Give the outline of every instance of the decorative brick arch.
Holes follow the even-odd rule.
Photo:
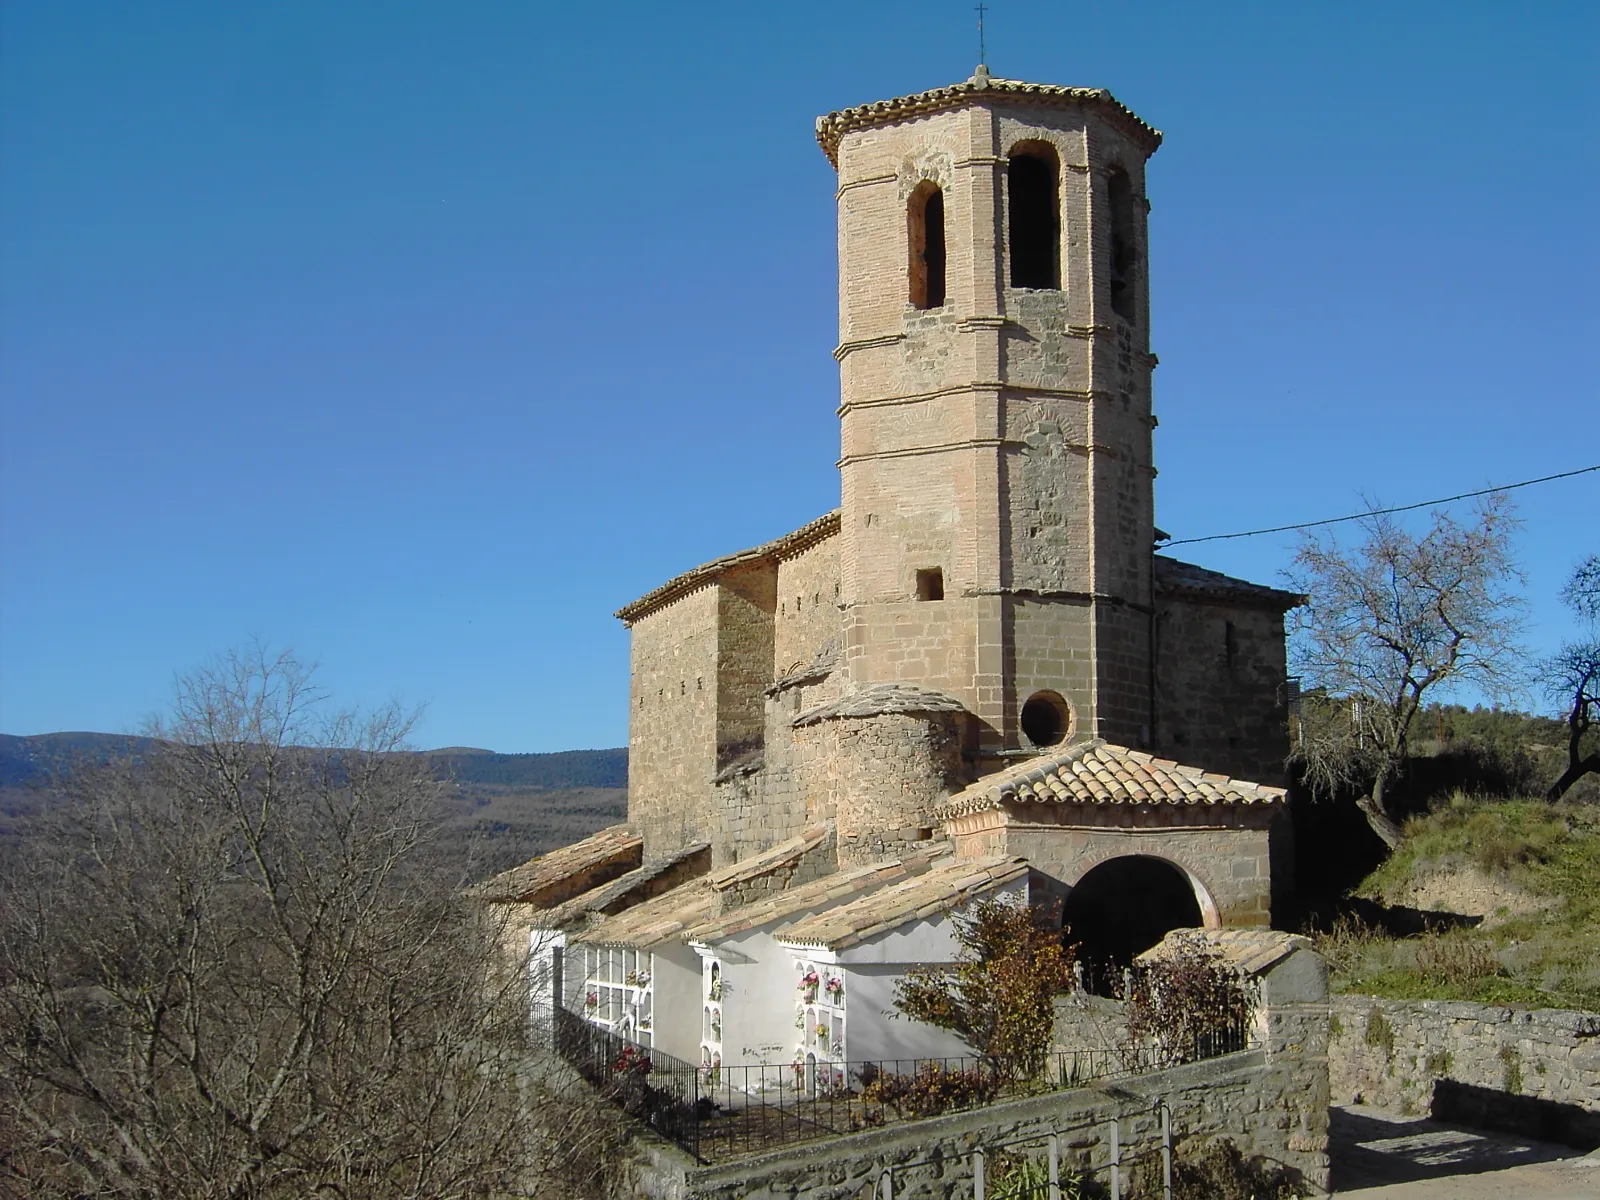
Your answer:
[[[1183,860],[1185,856],[1171,852],[1167,846],[1161,846],[1160,852],[1132,847],[1106,847],[1087,851],[1075,860],[1065,873],[1062,881],[1070,889],[1076,886],[1090,871],[1107,862],[1122,858],[1149,858],[1165,863],[1183,874],[1192,889],[1206,928],[1221,928],[1220,911],[1212,895],[1212,890],[1192,866]]]

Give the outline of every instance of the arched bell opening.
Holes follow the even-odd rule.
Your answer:
[[[1083,963],[1085,987],[1094,994],[1118,994],[1122,971],[1174,929],[1200,927],[1215,923],[1215,908],[1203,888],[1184,869],[1163,859],[1143,854],[1111,858],[1086,872],[1066,897],[1062,910],[1065,940],[1076,944],[1078,956]]]

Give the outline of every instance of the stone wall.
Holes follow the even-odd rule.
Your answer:
[[[1275,610],[1174,597],[1158,597],[1157,648],[1157,743],[1161,755],[1210,770],[1276,786],[1283,781],[1289,745],[1284,689],[1287,673],[1283,616]]]
[[[715,823],[711,782],[716,770],[717,720],[717,620],[720,598],[716,586],[706,586],[671,603],[633,624],[631,635],[628,820],[646,839],[646,856],[666,855],[685,845],[711,840]]]
[[[716,588],[718,596],[716,659],[717,698],[716,717],[716,767],[719,771],[741,758],[761,748],[764,719],[764,691],[772,681],[777,572],[770,563],[762,563],[723,574]]]
[[[1600,1013],[1563,1010],[1527,1010],[1447,1001],[1400,1001],[1345,994],[1333,999],[1330,1074],[1333,1098],[1342,1102],[1361,1101],[1403,1112],[1428,1112],[1436,1106],[1440,1084],[1459,1093],[1464,1088],[1568,1106],[1594,1117],[1588,1125],[1596,1144],[1600,1144]]]
[[[839,539],[833,535],[779,562],[776,586],[777,606],[775,642],[771,678],[778,678],[811,661],[826,644],[838,638],[840,630],[839,595]]]
[[[931,839],[938,828],[932,811],[960,783],[962,736],[959,713],[887,713],[873,717],[837,719],[818,723],[834,725],[835,750],[833,803],[841,863],[869,863],[909,852],[916,843]]]
[[[1191,878],[1207,926],[1267,926],[1271,919],[1271,824],[1276,813],[1266,808],[1220,808],[1202,813],[1171,806],[1154,806],[1093,808],[1079,805],[1012,804],[1001,810],[986,810],[956,818],[947,825],[961,855],[967,857],[1006,854],[1024,856],[1037,869],[1071,888],[1091,869],[1111,859],[1131,855],[1153,856],[1175,865]]]
[[[1177,1149],[1227,1137],[1247,1155],[1256,1155],[1299,1171],[1312,1194],[1328,1187],[1328,1006],[1326,965],[1299,939],[1284,939],[1283,953],[1255,975],[1259,982],[1255,1048],[1219,1059],[944,1116],[810,1142],[728,1164],[704,1166],[647,1134],[614,1195],[684,1200],[868,1200],[885,1169],[894,1168],[895,1195],[903,1200],[963,1200],[972,1194],[971,1156],[977,1148],[1061,1132],[1065,1165],[1096,1170],[1102,1183],[1108,1156],[1105,1126],[1116,1119],[1124,1146],[1149,1145],[1159,1134],[1158,1103],[1170,1108]]]

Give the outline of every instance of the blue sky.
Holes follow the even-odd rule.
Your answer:
[[[626,734],[627,641],[611,611],[680,570],[793,528],[837,504],[836,270],[831,169],[811,138],[816,114],[965,78],[976,60],[975,17],[966,1],[876,4],[66,3],[20,0],[0,10],[0,731],[129,730],[164,703],[174,673],[251,636],[299,650],[343,702],[426,704],[418,742],[525,751],[622,744]],[[1158,524],[1180,538],[1340,514],[1369,497],[1398,504],[1598,462],[1600,7],[1589,3],[999,3],[989,13],[989,62],[997,75],[1107,87],[1167,136],[1150,169]],[[1577,557],[1600,549],[1600,474],[1519,493],[1535,648],[1566,631],[1555,593]],[[1189,547],[1193,561],[1268,583],[1288,563],[1290,537]]]

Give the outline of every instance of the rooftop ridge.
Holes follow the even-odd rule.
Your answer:
[[[793,531],[766,543],[710,561],[676,576],[615,612],[613,616],[629,625],[674,601],[715,582],[720,575],[730,570],[765,561],[782,561],[838,533],[842,510],[835,509]]]

